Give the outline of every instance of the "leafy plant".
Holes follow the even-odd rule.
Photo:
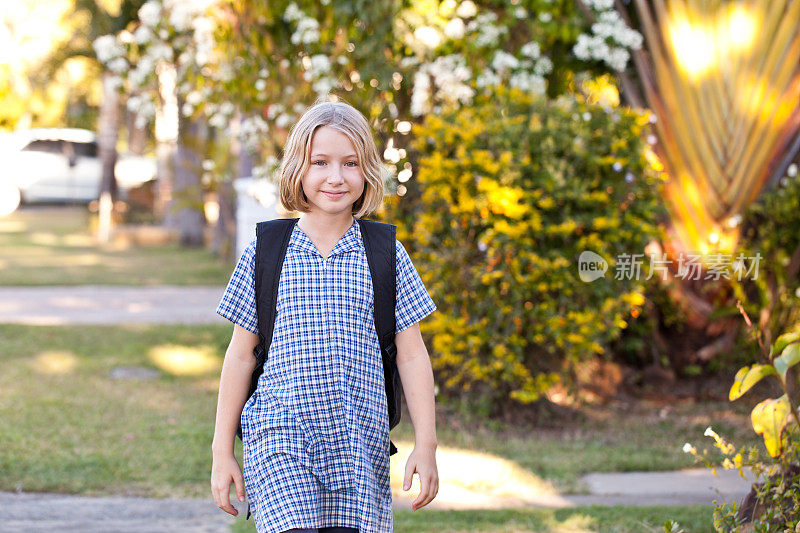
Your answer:
[[[800,437],[800,419],[796,402],[791,396],[790,370],[800,362],[800,332],[794,331],[779,336],[772,345],[765,344],[763,332],[755,327],[740,302],[736,303],[751,333],[759,345],[762,361],[739,369],[729,392],[730,401],[737,400],[766,378],[778,384],[783,393],[780,397],[763,399],[751,410],[751,421],[754,432],[761,436],[768,456],[764,457],[758,447],[745,447],[738,450],[709,427],[704,434],[715,439],[715,445],[725,456],[721,466],[727,469],[737,469],[742,476],[746,477],[744,470],[749,467],[756,476],[756,481],[740,507],[736,502],[715,505],[714,526],[717,531],[741,531],[743,527],[759,532],[794,531],[800,528]],[[690,443],[684,445],[684,451],[705,462],[707,466],[716,467]]]
[[[551,100],[499,85],[490,96],[477,95],[473,106],[428,117],[413,130],[412,155],[418,159],[415,194],[403,200],[410,216],[398,219],[398,238],[413,245],[414,256],[423,266],[421,274],[440,310],[426,324],[426,332],[432,334],[433,361],[443,392],[474,401],[484,395],[495,413],[510,402],[531,403],[556,382],[570,376],[577,363],[602,354],[644,305],[645,266],[638,276],[618,271],[626,255],[643,252],[649,241],[660,236],[657,219],[661,212],[658,190],[662,177],[653,165],[651,152],[641,136],[650,116],[630,110],[592,103],[577,95]],[[608,261],[606,275],[589,282],[580,279],[577,259],[588,249]]]

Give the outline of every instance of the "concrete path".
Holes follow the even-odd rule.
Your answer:
[[[91,324],[143,323],[150,324],[186,324],[231,323],[214,312],[226,287],[208,286],[103,286],[0,287],[0,323],[9,323],[35,325]]]
[[[236,519],[220,511],[210,499],[157,499],[122,497],[88,497],[68,495],[0,492],[0,532],[80,531],[86,533],[116,532],[125,533],[167,533],[178,532],[197,533],[228,532]],[[592,505],[684,505],[711,504],[713,500],[724,501],[740,500],[749,490],[749,484],[734,471],[718,471],[719,477],[715,477],[706,469],[689,469],[684,471],[668,472],[591,474],[582,478],[590,493],[581,495],[520,494],[515,498],[492,498],[478,490],[456,490],[443,484],[436,499],[428,505],[428,509],[489,509],[519,507],[559,508]],[[415,484],[410,494],[394,495],[394,509],[410,509],[418,488]],[[246,512],[246,504],[233,502],[241,514]]]
[[[220,511],[211,500],[134,498],[128,497],[84,497],[72,495],[0,492],[0,532],[19,532],[34,533],[57,532],[106,533],[169,533],[176,532],[199,533],[228,533],[235,518]]]

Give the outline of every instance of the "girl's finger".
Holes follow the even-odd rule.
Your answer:
[[[243,476],[241,472],[236,472],[234,476],[234,480],[237,496],[240,502],[245,502],[245,489]]]
[[[229,497],[228,493],[230,488],[229,485],[227,490],[221,489],[219,494],[220,496],[220,503],[219,508],[228,513],[235,516],[239,512],[229,503]]]
[[[416,464],[410,461],[406,465],[403,486],[403,490],[409,490],[411,486],[412,482],[413,475],[416,469]]]

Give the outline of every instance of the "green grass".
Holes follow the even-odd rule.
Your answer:
[[[0,452],[0,490],[49,491],[92,494],[134,494],[156,496],[207,496],[219,368],[232,331],[228,325],[186,326],[93,326],[65,327],[0,325],[0,433],[4,440]],[[738,445],[748,438],[747,408],[733,404],[677,404],[667,412],[643,402],[625,407],[586,410],[584,418],[564,422],[560,428],[541,429],[509,426],[490,421],[467,420],[440,407],[437,413],[437,427],[440,446],[485,452],[505,458],[565,492],[581,492],[580,475],[591,471],[662,470],[692,465],[689,457],[680,450],[684,442],[711,447],[702,430],[709,424]],[[201,370],[194,376],[175,375],[157,356],[176,347],[188,352]],[[161,363],[160,378],[150,381],[120,381],[109,378],[112,367],[136,365],[158,368]],[[412,440],[412,430],[407,413],[392,434],[394,441]]]
[[[707,426],[712,425],[717,432],[737,445],[756,444],[759,440],[749,424],[749,415],[752,405],[747,403],[674,401],[665,406],[661,402],[641,401],[596,407],[586,406],[568,420],[550,422],[548,427],[529,427],[475,418],[466,419],[441,407],[437,413],[437,433],[440,444],[488,453],[512,460],[521,467],[542,479],[550,482],[562,493],[583,493],[585,489],[580,482],[580,476],[592,472],[613,472],[670,470],[694,466],[693,457],[682,452],[683,443],[689,441],[699,449],[708,448],[710,455],[721,459],[710,438],[702,436]],[[406,417],[392,433],[393,440],[413,440],[413,429]]]
[[[221,363],[232,329],[226,326],[187,327],[183,326],[45,327],[0,326],[0,360],[4,369],[0,376],[0,433],[3,443],[0,449],[0,490],[50,491],[67,493],[205,497],[209,495],[210,452],[216,404],[219,370],[213,363]],[[157,355],[177,345],[191,351],[198,363],[208,365],[195,376],[180,376],[163,369],[159,378],[151,381],[114,380],[108,376],[113,367],[135,365],[158,368]]]
[[[92,215],[86,207],[64,206],[50,207],[26,206],[9,215],[0,217],[0,286],[29,285],[72,285],[91,284],[114,285],[154,285],[163,284],[186,285],[224,285],[228,281],[233,265],[216,257],[205,249],[185,249],[175,245],[130,247],[126,248],[95,244],[89,229]]]
[[[646,507],[615,506],[611,507],[591,506],[559,509],[529,509],[513,510],[437,511],[424,508],[415,512],[404,510],[394,512],[394,532],[402,533],[501,532],[505,533],[518,532],[584,532],[631,533],[664,532],[663,523],[670,519],[678,522],[685,531],[693,533],[713,532],[712,521],[712,506]],[[245,521],[241,514],[232,527],[233,533],[250,533],[255,531],[253,520]]]

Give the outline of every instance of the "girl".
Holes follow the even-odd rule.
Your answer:
[[[235,325],[222,368],[213,442],[212,493],[218,507],[235,516],[238,512],[229,501],[230,484],[234,483],[239,501],[245,501],[245,487],[258,532],[392,532],[392,497],[389,480],[389,431],[383,365],[373,317],[372,280],[357,219],[376,211],[383,198],[382,164],[365,116],[344,102],[320,102],[308,109],[289,133],[280,172],[280,200],[285,209],[302,213],[292,230],[278,284],[277,314],[272,341],[256,393],[246,398],[255,359],[252,351],[259,341],[254,288],[255,239],[243,252],[216,311]],[[415,511],[429,503],[438,493],[433,375],[429,357],[417,323],[436,309],[403,245],[396,240],[396,330],[397,364],[415,434],[415,444],[406,464],[403,488],[409,491],[415,471],[420,479],[420,494],[411,506]],[[234,455],[233,446],[238,423],[242,423],[243,473]]]

